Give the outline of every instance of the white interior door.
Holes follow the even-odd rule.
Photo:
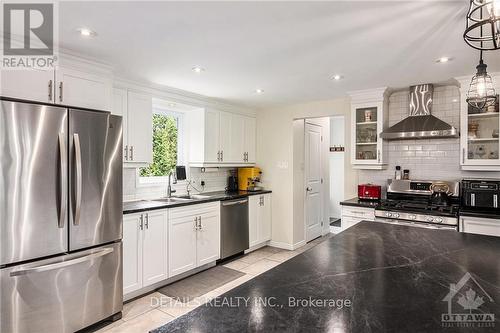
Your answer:
[[[322,226],[322,190],[321,167],[321,150],[322,130],[321,126],[305,123],[305,130],[305,210],[306,242],[321,236]]]

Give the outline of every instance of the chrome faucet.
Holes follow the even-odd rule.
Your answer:
[[[177,191],[174,189],[172,189],[171,184],[171,177],[173,173],[174,172],[170,172],[168,176],[168,182],[167,193],[167,197],[170,198],[172,197],[172,193],[174,193]],[[174,184],[176,184],[175,174],[174,177]]]

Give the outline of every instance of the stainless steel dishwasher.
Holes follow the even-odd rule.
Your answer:
[[[249,231],[248,208],[248,198],[231,200],[221,202],[221,259],[223,259],[242,252],[249,248]]]

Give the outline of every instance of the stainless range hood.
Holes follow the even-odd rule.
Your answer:
[[[459,136],[458,130],[451,125],[439,119],[431,114],[432,106],[433,84],[410,86],[410,113],[408,117],[379,134],[381,138],[389,140],[414,139],[443,138],[454,138]]]

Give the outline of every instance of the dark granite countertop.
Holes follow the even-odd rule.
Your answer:
[[[202,305],[185,315],[153,331],[154,333],[179,332],[397,332],[496,332],[500,329],[500,262],[498,256],[500,252],[500,238],[438,230],[363,221],[358,224],[218,297],[206,305]],[[442,322],[442,315],[448,313],[447,296],[451,296],[451,313],[494,314],[494,323],[474,323],[475,327],[466,327],[461,323]],[[317,300],[340,300],[341,309],[328,305],[318,305]],[[308,300],[316,300],[316,307],[306,307]],[[458,291],[450,293],[450,286],[456,284]],[[297,299],[303,299],[304,304],[293,306]]]
[[[370,208],[376,208],[380,203],[380,201],[376,200],[361,200],[356,197],[351,199],[340,202],[340,205],[349,206],[361,207]]]
[[[499,220],[498,222],[500,223],[500,211],[496,210],[491,210],[483,209],[477,210],[479,209],[465,208],[462,207],[459,212],[460,216],[478,217],[483,218],[487,218],[492,219]]]
[[[169,202],[171,203],[156,201],[154,199],[148,200],[143,200],[124,202],[123,207],[123,214],[127,214],[140,212],[159,209],[171,208],[198,204],[219,201],[231,200],[255,195],[259,195],[273,192],[269,190],[263,190],[261,191],[248,191],[228,192],[222,191],[201,193],[200,195],[209,196],[209,198],[187,200],[185,201]]]

